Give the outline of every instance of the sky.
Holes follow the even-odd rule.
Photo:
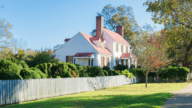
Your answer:
[[[146,24],[150,24],[151,26],[155,25],[157,30],[163,29],[163,25],[155,24],[154,23],[151,18],[152,18],[151,13],[146,12],[147,6],[143,6],[143,3],[147,0],[0,0],[0,5],[4,6],[0,10],[0,19],[4,19],[10,23],[14,27],[10,30],[13,35],[13,37],[19,40],[23,40],[20,42],[24,42],[27,44],[22,48],[26,49],[39,50],[47,48],[53,49],[54,46],[58,44],[64,44],[64,38],[71,38],[79,32],[84,32],[82,33],[88,34],[94,29],[96,28],[96,20],[97,12],[101,12],[105,5],[110,4],[117,7],[121,5],[130,6],[133,8],[134,15],[138,25],[142,27]]]

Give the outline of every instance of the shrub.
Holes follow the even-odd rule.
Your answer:
[[[91,77],[95,77],[99,75],[99,74],[102,75],[103,69],[102,71],[101,67],[97,66],[92,66],[92,68],[91,66],[89,70],[89,74]]]
[[[76,72],[72,70],[71,73],[73,76],[74,77],[80,77],[75,73]]]
[[[46,74],[46,76],[48,76],[47,65],[47,63],[43,63],[43,64],[36,65],[35,67],[40,69],[42,72]]]
[[[29,71],[31,71],[31,75],[33,79],[40,79],[42,77],[38,74],[39,73],[32,70]]]
[[[8,58],[5,60],[8,60],[12,62],[17,64],[21,71],[22,67],[23,68],[20,62],[15,58]]]
[[[115,75],[119,75],[119,73],[115,70],[110,70],[108,73],[109,76]]]
[[[31,71],[32,72],[34,71],[27,69],[25,69],[25,68],[21,70],[20,75],[21,75],[23,79],[32,79]]]
[[[39,74],[41,78],[47,78],[46,74],[43,73],[40,69],[33,67],[31,67],[30,70],[33,70]]]
[[[99,76],[105,76],[104,72],[102,71],[104,70],[101,70],[98,75]]]
[[[1,69],[0,72],[0,80],[11,80],[18,79],[22,79],[22,77],[16,74],[9,70]]]
[[[105,76],[108,76],[108,71],[107,70],[103,70]]]
[[[122,71],[129,68],[127,67],[129,66],[125,65],[127,66],[119,64],[116,66],[114,66],[114,69],[117,70]]]
[[[26,62],[22,60],[21,62],[20,60],[20,64],[21,64],[23,68],[29,68],[29,66],[25,63]]]
[[[178,71],[179,69],[177,76],[178,74],[179,79],[185,81],[187,80],[185,79],[187,76],[187,74],[191,71],[186,67],[178,67]]]
[[[13,72],[17,74],[18,76],[20,73],[20,69],[17,64],[10,61],[9,60],[1,59],[0,62],[0,69],[5,69],[5,70]]]
[[[133,75],[140,77],[145,77],[144,71],[143,70],[138,68],[133,68],[135,69],[131,69],[130,72],[134,74]]]
[[[73,63],[68,63],[68,68],[72,69],[70,70],[76,71],[77,69],[76,65],[72,64]]]
[[[78,70],[82,70],[82,68],[79,64],[75,64]]]
[[[135,67],[135,65],[133,64],[131,64],[130,69],[134,69]]]
[[[110,69],[110,67],[106,66],[105,66],[104,65],[102,69],[107,71],[108,73]]]
[[[61,76],[54,76],[51,78],[61,78]]]
[[[135,78],[132,73],[128,72],[130,71],[126,69],[122,71],[121,71],[123,75],[126,75],[126,77],[133,78]]]

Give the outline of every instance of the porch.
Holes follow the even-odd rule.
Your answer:
[[[76,53],[73,57],[73,64],[78,64],[82,66],[83,68],[83,65],[89,66],[93,66],[94,60],[94,53]]]

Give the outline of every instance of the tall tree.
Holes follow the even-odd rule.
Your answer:
[[[99,15],[103,16],[104,18],[104,28],[106,28],[115,32],[116,32],[116,26],[123,26],[124,28],[124,38],[132,45],[133,53],[135,53],[137,56],[136,42],[137,44],[136,39],[139,35],[140,37],[140,28],[137,23],[134,17],[133,11],[132,7],[123,5],[116,7],[109,4],[109,5],[104,6],[104,7],[101,13],[96,13]],[[95,36],[96,30],[94,29],[90,34],[94,36]]]
[[[170,57],[174,57],[175,58],[175,62],[182,62],[182,65],[189,68],[192,67],[192,22],[192,1],[190,0],[148,0],[143,4],[148,6],[147,11],[152,13],[152,19],[155,23],[164,24],[165,28],[165,34],[166,34],[169,45],[169,48],[168,52],[170,53]],[[190,69],[191,70],[192,72],[192,69]]]

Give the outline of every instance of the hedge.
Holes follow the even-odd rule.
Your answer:
[[[9,60],[1,59],[0,62],[0,69],[5,69],[5,70],[13,72],[17,74],[18,75],[20,75],[20,69],[18,65],[17,64],[10,61]]]
[[[0,80],[9,80],[20,79],[24,79],[22,77],[9,70],[8,71],[4,69],[1,69],[0,72]]]

